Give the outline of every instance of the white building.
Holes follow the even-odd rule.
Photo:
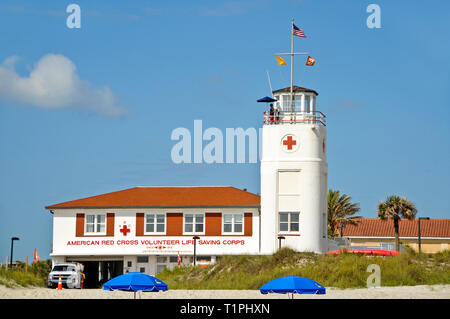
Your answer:
[[[274,91],[277,113],[273,115],[265,114],[263,133],[263,153],[261,163],[261,196],[232,187],[138,187],[52,205],[46,207],[53,215],[53,248],[51,254],[54,263],[61,263],[70,261],[83,263],[86,275],[86,286],[94,287],[122,273],[138,271],[154,275],[166,268],[171,268],[179,264],[193,264],[195,253],[197,265],[208,264],[221,255],[272,254],[282,245],[301,251],[325,252],[327,248],[327,177],[325,116],[316,109],[317,92],[294,86],[294,103],[290,103],[289,89]]]
[[[231,187],[137,187],[129,189],[62,203],[45,207],[53,214],[53,248],[51,254],[54,263],[77,262],[84,264],[87,286],[94,286],[122,273],[138,271],[154,275],[164,269],[177,265],[179,257],[182,264],[192,264],[195,245],[197,263],[201,265],[215,261],[216,256],[228,254],[258,254],[260,250],[260,218],[259,207],[260,199],[258,195]],[[199,240],[194,240],[193,236],[198,236]]]
[[[270,113],[266,113],[263,130],[263,148],[261,163],[261,197],[262,253],[267,254],[274,252],[281,241],[285,241],[285,245],[299,251],[309,251],[321,253],[327,251],[327,177],[325,117],[316,107],[317,92],[301,87],[293,86],[293,103],[291,103],[290,87],[272,92],[276,100],[275,107],[276,111],[272,117]]]

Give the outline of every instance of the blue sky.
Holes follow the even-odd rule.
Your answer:
[[[6,75],[0,78],[0,258],[3,263],[10,252],[10,238],[17,235],[21,240],[15,243],[15,259],[31,258],[35,247],[42,258],[48,258],[52,239],[52,218],[43,206],[135,186],[172,185],[230,185],[259,193],[259,164],[173,164],[169,154],[175,142],[170,140],[171,131],[180,126],[192,130],[194,119],[202,119],[204,128],[259,128],[262,124],[262,108],[255,100],[270,93],[265,70],[269,70],[273,89],[289,86],[289,67],[277,65],[273,53],[290,50],[290,18],[306,32],[307,39],[295,38],[295,50],[309,52],[317,61],[315,66],[306,68],[302,59],[296,58],[295,84],[319,91],[318,108],[327,115],[329,187],[348,194],[361,204],[361,216],[376,217],[376,204],[391,194],[406,196],[416,204],[420,215],[435,218],[449,218],[449,169],[450,43],[447,30],[450,19],[450,6],[446,1],[424,2],[400,1],[172,1],[167,3],[152,1],[5,1],[0,2],[0,62]],[[39,76],[31,77],[30,72],[43,77],[55,75],[45,71],[56,65],[55,60],[72,75],[67,83],[56,77],[52,82],[58,93],[51,101],[40,98]],[[81,6],[81,29],[69,29],[66,25],[66,6],[75,2]],[[381,7],[381,30],[366,27],[367,7],[372,2]],[[12,76],[37,80],[13,86]],[[57,95],[74,87],[77,95]]]

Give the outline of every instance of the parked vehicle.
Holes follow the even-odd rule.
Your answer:
[[[82,288],[81,283],[84,278],[83,269],[84,271],[84,266],[79,263],[65,263],[63,264],[56,264],[51,271],[48,276],[47,285],[48,288],[56,288],[58,285],[60,275],[61,277],[62,285],[66,288]]]

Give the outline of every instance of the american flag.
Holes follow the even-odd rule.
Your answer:
[[[293,35],[300,37],[305,37],[306,39],[306,37],[303,30],[299,28],[294,24],[293,25]]]

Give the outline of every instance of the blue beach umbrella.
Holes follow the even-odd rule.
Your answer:
[[[257,100],[257,102],[261,103],[263,102],[268,103],[272,102],[276,102],[277,100],[267,96],[263,98]]]
[[[327,289],[313,280],[306,278],[295,276],[285,276],[287,277],[278,278],[271,281],[267,283],[260,288],[260,292],[263,294],[272,293],[279,293],[286,294],[284,293],[312,294],[325,294]]]
[[[112,291],[112,290],[131,291],[135,292],[138,291],[150,292],[167,291],[169,287],[165,283],[158,279],[152,276],[138,272],[132,272],[125,274],[121,275],[110,280],[103,285],[103,290],[107,290]]]

